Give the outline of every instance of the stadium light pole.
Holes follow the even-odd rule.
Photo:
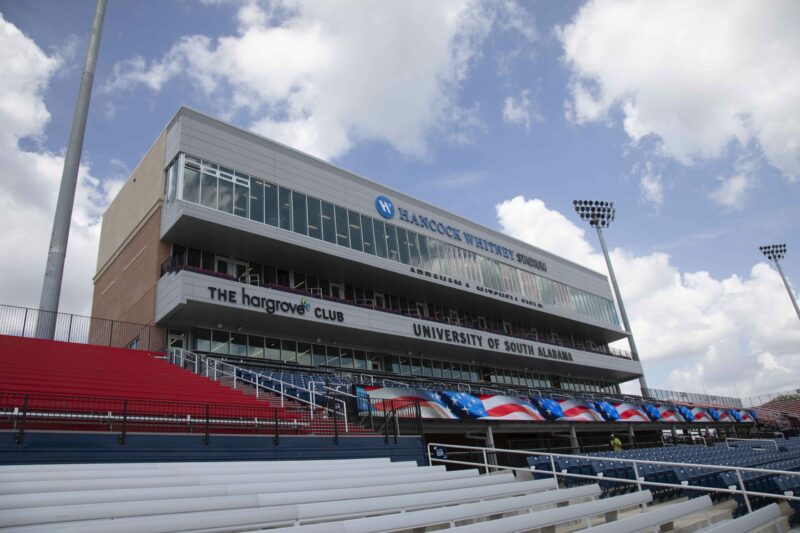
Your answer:
[[[776,245],[770,245],[760,246],[759,249],[765,257],[774,262],[786,288],[795,310],[800,319],[800,309],[781,266],[779,261],[782,260],[786,252],[786,244],[778,244]]]
[[[601,228],[608,228],[615,217],[615,210],[613,202],[592,200],[573,200],[573,206],[578,215],[596,229],[599,238],[612,285],[624,327],[628,335],[628,340],[634,361],[640,361],[638,352],[613,268]],[[642,396],[650,393],[644,374],[639,379]]]
[[[37,337],[50,339],[54,337],[62,283],[62,279],[81,156],[89,106],[106,6],[106,0],[98,0],[93,22],[70,133],[53,224],[39,308],[42,313],[38,316],[36,331]]]

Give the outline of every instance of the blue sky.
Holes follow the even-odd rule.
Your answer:
[[[790,249],[783,267],[790,280],[800,283],[800,243],[796,213],[800,198],[800,39],[797,35],[800,9],[794,2],[757,3],[525,2],[284,2],[207,1],[143,2],[109,1],[84,149],[83,170],[62,310],[89,312],[99,214],[179,105],[189,106],[303,149],[341,166],[604,272],[595,236],[583,230],[570,205],[575,198],[615,200],[618,218],[607,234],[651,385],[735,395],[763,392],[800,383],[800,325],[776,273],[759,258],[758,245],[784,241]],[[0,157],[6,168],[19,169],[0,178],[8,206],[3,221],[17,228],[24,219],[44,229],[54,199],[94,7],[93,1],[0,1],[5,46],[3,71],[15,74],[0,84],[7,103],[0,111],[5,131]],[[7,233],[4,246],[25,247],[22,261],[6,268],[3,301],[19,305],[37,305],[49,227],[33,236],[20,230]],[[26,179],[37,186],[26,193],[21,185]]]

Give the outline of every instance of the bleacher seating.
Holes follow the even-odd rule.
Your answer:
[[[125,531],[152,533],[183,530],[246,531],[264,528],[295,533],[364,533],[390,530],[447,529],[454,531],[515,531],[539,528],[590,526],[605,531],[637,531],[654,528],[684,518],[693,527],[710,525],[706,512],[712,503],[706,496],[641,512],[640,507],[652,501],[653,496],[648,490],[599,499],[602,488],[596,484],[557,490],[553,479],[521,481],[509,473],[479,474],[477,470],[446,471],[443,466],[419,467],[413,462],[390,462],[387,458],[328,461],[104,464],[0,466],[0,529],[22,532],[58,531],[83,533]],[[772,512],[750,518],[750,523],[774,519]]]
[[[181,369],[145,351],[15,337],[0,336],[0,362],[4,371],[0,374],[0,386],[4,392],[36,394],[183,402],[203,402],[236,405],[264,406],[264,404],[245,394]]]
[[[779,440],[780,447],[745,445],[735,447],[717,446],[709,448],[698,446],[679,446],[659,448],[635,449],[618,452],[597,452],[589,455],[597,459],[555,457],[554,459],[556,471],[591,476],[601,474],[606,478],[636,480],[632,464],[618,461],[613,459],[636,459],[646,461],[746,467],[795,472],[800,472],[800,437],[785,440]],[[682,467],[659,464],[644,464],[638,466],[638,474],[646,481],[686,485],[685,489],[651,487],[655,497],[661,499],[686,496],[692,499],[709,493],[691,487],[727,488],[738,485],[738,478],[735,472],[703,467]],[[744,471],[742,477],[746,490],[773,494],[800,493],[800,475],[779,475]],[[536,478],[546,478],[552,471],[550,457],[529,457],[528,462]],[[636,484],[603,480],[600,484],[604,495],[612,495],[636,489]],[[746,504],[743,497],[737,494],[733,496],[738,506],[734,513],[738,516],[746,513]],[[759,498],[750,496],[750,504],[755,508],[772,503],[774,499],[765,497]],[[567,487],[594,481],[567,477],[563,480]],[[800,517],[800,502],[790,501],[790,505],[795,512],[793,523]],[[720,500],[726,497],[723,493],[717,493],[713,499]]]
[[[136,350],[7,336],[0,336],[0,363],[4,369],[0,376],[0,411],[10,416],[0,420],[7,427],[14,424],[11,416],[24,408],[41,414],[38,418],[29,417],[28,429],[96,430],[104,421],[101,416],[112,412],[119,415],[127,410],[130,430],[186,431],[188,423],[178,425],[177,420],[181,417],[197,420],[214,418],[216,432],[243,432],[244,420],[274,420],[284,431],[299,434],[329,435],[346,430],[333,425],[337,423],[325,416],[310,416],[307,406],[277,401],[275,396],[261,395],[257,398],[246,390],[232,388],[169,363],[163,354]],[[365,429],[351,424],[346,427],[347,432],[355,434],[371,434]],[[62,424],[53,414],[75,412],[73,418],[61,417]]]

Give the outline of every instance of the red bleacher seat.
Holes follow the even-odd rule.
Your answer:
[[[42,395],[56,395],[184,402],[196,402],[265,407],[269,404],[250,396],[172,365],[150,352],[90,345],[5,336],[0,336],[0,362],[4,371],[0,374],[0,391]]]

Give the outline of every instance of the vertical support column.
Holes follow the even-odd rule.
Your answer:
[[[635,437],[634,424],[630,423],[632,424],[629,424],[628,432],[632,448],[636,447],[636,441]]]
[[[671,427],[671,433],[673,438],[673,442],[676,446],[677,444],[677,430],[676,425],[673,424]]]
[[[485,446],[487,448],[495,448],[495,444],[493,436],[493,432],[492,427],[487,425],[486,431]],[[497,457],[495,452],[489,452],[487,459],[489,464],[493,465],[497,465]],[[494,471],[494,469],[491,470]]]
[[[570,423],[570,440],[571,446],[573,450],[573,453],[580,453],[580,448],[579,443],[576,432],[574,423]]]

